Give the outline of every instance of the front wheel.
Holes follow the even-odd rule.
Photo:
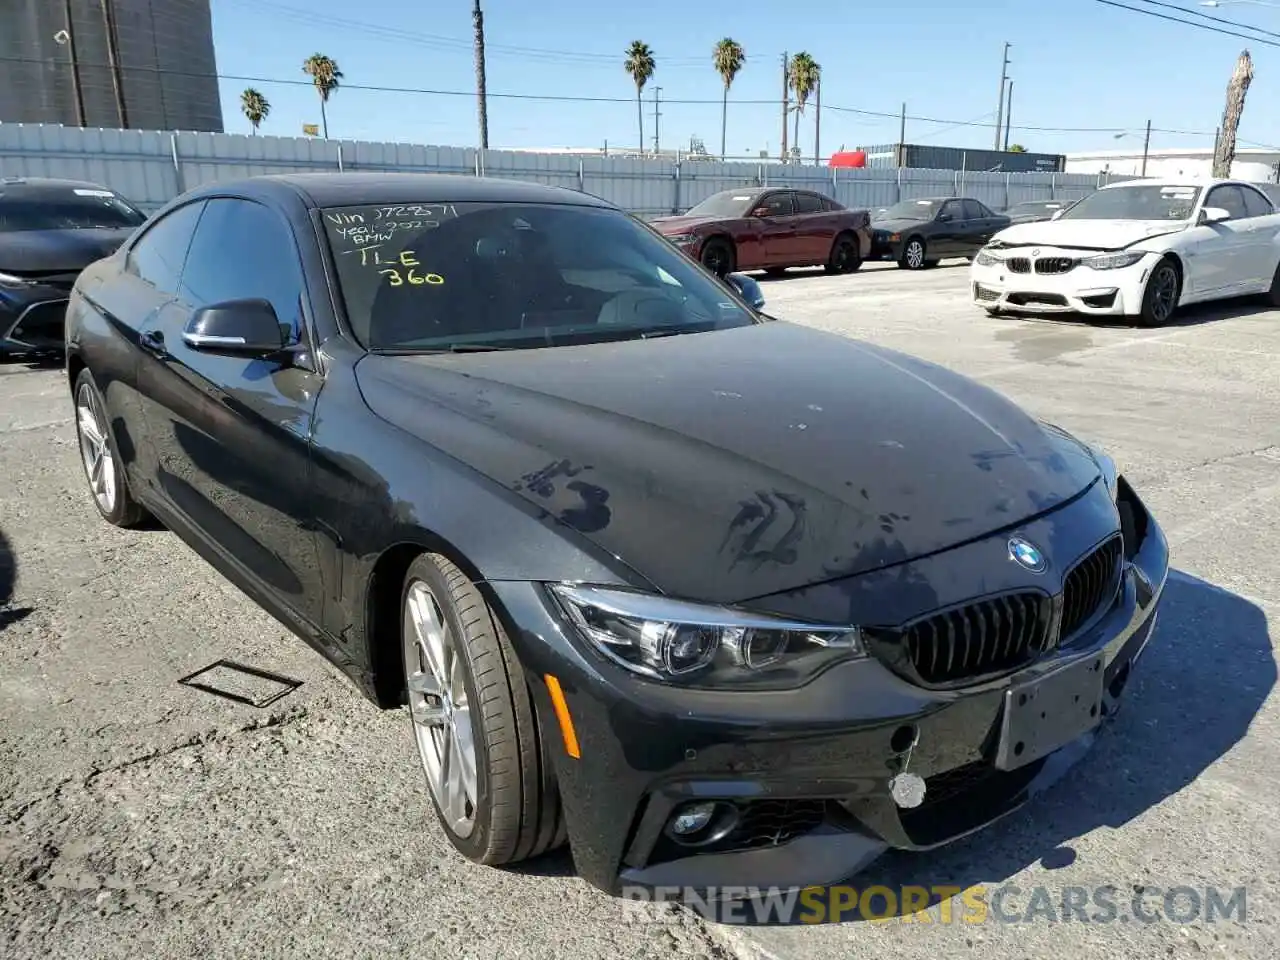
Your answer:
[[[918,237],[911,237],[904,247],[898,263],[900,268],[912,270],[921,270],[927,266],[925,241]]]
[[[565,827],[551,766],[550,749],[511,646],[500,623],[472,581],[452,562],[440,555],[424,554],[416,559],[407,572],[402,594],[402,648],[410,721],[435,812],[448,838],[462,854],[477,863],[496,865],[528,859],[565,842]]]
[[[829,274],[843,274],[855,272],[861,267],[862,261],[859,244],[856,239],[847,235],[843,235],[836,238],[831,249],[828,260],[824,267],[824,271]]]
[[[1144,327],[1158,327],[1168,322],[1175,313],[1179,298],[1181,281],[1176,267],[1172,261],[1166,258],[1161,260],[1153,269],[1144,291],[1140,312],[1137,318],[1137,325]]]
[[[733,247],[726,239],[716,237],[710,240],[705,244],[701,252],[700,261],[704,267],[718,277],[722,279],[734,270],[736,265],[736,256]]]
[[[1277,265],[1269,290],[1264,296],[1264,300],[1272,307],[1280,307],[1280,265]]]

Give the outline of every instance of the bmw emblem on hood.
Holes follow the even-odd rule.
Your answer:
[[[1010,558],[1024,568],[1034,573],[1043,573],[1047,568],[1047,559],[1042,551],[1032,543],[1020,537],[1014,537],[1009,540],[1008,546]]]

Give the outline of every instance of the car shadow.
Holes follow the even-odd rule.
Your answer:
[[[33,611],[32,607],[11,607],[17,576],[17,562],[7,537],[0,530],[0,632],[11,624],[21,621]]]
[[[1256,316],[1277,310],[1255,295],[1250,295],[1190,305],[1179,309],[1174,318],[1157,329],[1165,330],[1197,326],[1228,319]],[[1089,327],[1125,328],[1134,326],[1129,318],[1104,316],[1098,317],[1075,313],[1053,314],[1040,314],[1010,310],[1003,310],[1001,315],[1020,320]]]
[[[1264,611],[1245,599],[1192,576],[1174,570],[1167,584],[1155,635],[1136,668],[1119,714],[1098,735],[1092,751],[1055,786],[991,828],[929,853],[890,852],[847,882],[861,891],[880,885],[894,892],[910,886],[931,892],[904,912],[900,896],[878,899],[876,918],[862,918],[854,908],[830,922],[851,922],[916,913],[941,901],[933,891],[941,887],[965,889],[978,885],[999,885],[1036,863],[1044,870],[1062,869],[1080,858],[1071,842],[1100,828],[1119,829],[1185,788],[1243,739],[1276,683],[1277,667]],[[756,919],[749,908],[741,912],[747,925],[787,925],[801,922],[801,917]]]

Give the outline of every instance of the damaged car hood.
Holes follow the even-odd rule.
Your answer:
[[[1000,232],[993,238],[992,245],[999,247],[1040,245],[1067,248],[1106,250],[1120,250],[1152,238],[1181,232],[1187,228],[1189,222],[1162,220],[1153,221],[1125,220],[1055,220],[1014,225]]]
[[[464,355],[366,356],[355,369],[361,390],[373,412],[523,498],[631,566],[664,592],[720,602],[739,601],[899,563],[983,536],[1058,506],[1087,488],[1099,474],[1087,451],[1056,436],[1001,395],[946,369],[885,349],[781,321],[735,329],[639,341]]]

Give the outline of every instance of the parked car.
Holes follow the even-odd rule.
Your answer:
[[[80,270],[114,251],[145,218],[144,214],[112,190],[92,183],[67,180],[10,177],[0,180],[0,355],[60,353],[63,347],[63,325],[68,296]]]
[[[855,272],[871,252],[869,213],[864,210],[850,210],[829,197],[807,190],[745,188],[717,193],[699,203],[682,216],[655,219],[652,225],[690,256],[721,277],[736,271],[763,270],[772,275],[782,274],[788,267],[823,266],[829,274]]]
[[[971,266],[971,291],[974,302],[992,314],[1005,310],[1045,313],[1075,312],[1098,316],[1124,316],[1144,327],[1167,323],[1181,305],[1248,294],[1266,294],[1274,305],[1280,306],[1280,217],[1270,199],[1251,184],[1230,180],[1177,180],[1137,180],[1108,185],[1074,204],[1053,221],[1014,226],[996,235]]]
[[[1009,218],[1012,224],[1035,222],[1049,220],[1066,208],[1070,205],[1069,201],[1055,200],[1033,200],[1015,204],[1004,210],[1003,214]]]
[[[904,269],[917,270],[936,266],[941,259],[952,257],[973,257],[998,231],[1010,225],[1009,217],[994,212],[977,199],[940,197],[905,200],[879,211],[873,220],[872,256],[877,259],[894,260]]]
[[[463,854],[482,864],[510,864],[568,841],[582,877],[613,893],[628,884],[771,886],[836,882],[888,848],[928,849],[997,820],[1062,774],[1113,708],[1151,634],[1169,563],[1162,529],[1107,456],[975,382],[907,355],[760,314],[758,284],[737,274],[720,283],[627,213],[582,193],[507,180],[404,174],[312,174],[261,178],[200,188],[167,205],[115,254],[81,274],[68,313],[67,373],[87,485],[103,519],[123,527],[156,516],[254,600],[337,664],[379,706],[406,710],[440,828]]]

